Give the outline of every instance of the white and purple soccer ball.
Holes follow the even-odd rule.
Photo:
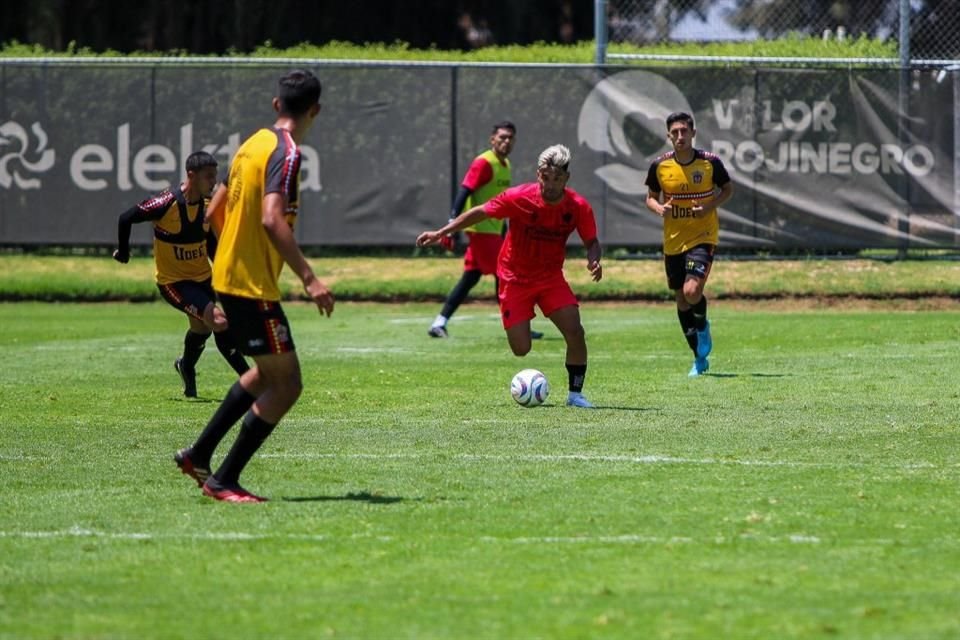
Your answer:
[[[534,369],[525,369],[518,372],[512,379],[510,389],[512,398],[522,406],[529,408],[539,406],[547,399],[550,389],[547,379],[541,371]]]

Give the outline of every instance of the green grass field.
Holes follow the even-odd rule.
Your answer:
[[[163,304],[0,304],[0,481],[0,638],[955,638],[960,636],[960,437],[958,429],[960,313],[955,311],[797,310],[719,302],[711,307],[715,348],[710,375],[688,380],[690,358],[669,305],[587,303],[582,310],[592,356],[585,393],[600,409],[593,411],[564,408],[563,342],[552,326],[525,360],[510,355],[492,305],[469,305],[454,318],[450,341],[430,340],[424,332],[439,305],[342,303],[328,320],[306,305],[287,304],[304,369],[305,395],[244,473],[245,486],[272,499],[265,505],[228,505],[209,500],[175,468],[170,455],[191,442],[233,380],[211,341],[199,365],[200,399],[184,400],[172,367],[187,323]],[[527,366],[543,369],[555,390],[546,407],[522,409],[507,395],[511,374]]]

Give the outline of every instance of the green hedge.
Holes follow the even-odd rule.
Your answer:
[[[293,48],[277,49],[267,42],[250,54],[230,52],[231,56],[258,58],[279,58],[429,61],[518,63],[555,63],[576,64],[593,63],[595,56],[595,45],[591,40],[571,45],[539,43],[529,46],[494,46],[466,52],[433,49],[425,50],[412,49],[405,43],[370,43],[362,45],[340,42],[331,42],[321,46],[304,43]],[[608,48],[608,53],[654,54],[741,57],[875,58],[896,58],[898,54],[897,42],[864,37],[842,41],[829,41],[795,34],[774,40],[700,43],[694,42],[671,43],[643,46],[613,43]],[[34,45],[14,41],[0,45],[0,57],[94,57],[117,58],[125,55],[115,51],[97,52],[71,44],[63,51],[53,51]],[[192,54],[185,51],[136,52],[129,55],[135,57],[184,57]]]

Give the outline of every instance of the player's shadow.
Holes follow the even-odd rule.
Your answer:
[[[593,409],[596,410],[601,409],[608,410],[625,411],[644,412],[654,410],[649,407],[638,407],[614,405],[594,405]],[[574,407],[569,407],[564,403],[555,404],[553,403],[546,403],[542,406],[546,408],[571,409]],[[588,412],[591,410],[585,408],[583,411]]]
[[[717,373],[707,372],[700,374],[700,377],[727,378],[749,377],[754,378],[780,378],[787,377],[789,374],[778,374],[756,373]]]
[[[420,502],[423,498],[416,498],[412,499],[395,496],[387,496],[365,492],[360,492],[356,493],[350,493],[340,496],[328,496],[324,495],[318,496],[280,497],[280,501],[291,502],[329,502],[344,501],[365,502],[371,504],[394,504],[411,500]]]
[[[183,402],[191,404],[208,404],[220,402],[222,398],[219,400],[214,398],[196,397],[189,398],[184,396],[180,396],[172,399],[172,401],[177,402]]]

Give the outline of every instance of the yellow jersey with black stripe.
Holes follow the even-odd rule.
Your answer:
[[[730,182],[730,178],[720,158],[714,154],[700,149],[694,149],[694,156],[688,163],[682,164],[677,160],[673,151],[659,157],[650,166],[646,181],[649,191],[655,194],[664,193],[663,202],[672,198],[672,210],[664,215],[663,232],[663,249],[665,256],[683,253],[700,244],[718,244],[719,228],[718,213],[714,207],[696,213],[691,209],[702,200],[714,197],[718,188]]]
[[[137,204],[137,213],[131,221],[136,222],[149,221],[153,222],[153,251],[155,262],[155,277],[158,284],[162,285],[185,280],[202,282],[211,278],[211,270],[207,255],[206,237],[209,226],[205,219],[205,203],[203,199],[195,203],[187,203],[179,186],[175,186]]]
[[[298,212],[299,200],[299,175],[301,159],[300,151],[289,132],[279,128],[264,128],[252,135],[240,146],[233,159],[226,184],[227,194],[223,224],[213,265],[213,287],[218,292],[240,297],[279,302],[281,295],[278,283],[284,260],[269,238],[262,224],[262,205],[264,196],[271,193],[280,193],[287,204],[285,216],[292,229]]]

